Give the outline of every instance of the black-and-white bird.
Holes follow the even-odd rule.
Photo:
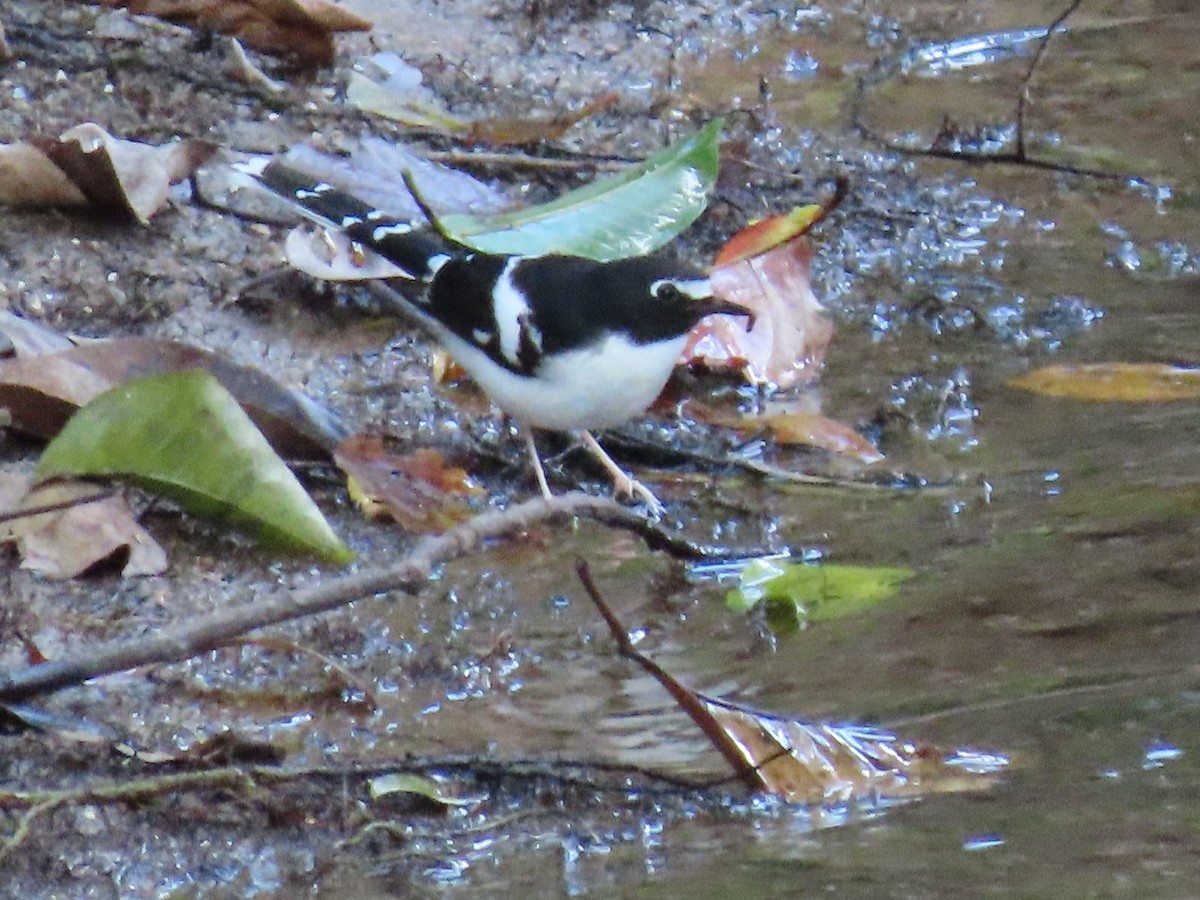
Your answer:
[[[575,432],[612,477],[616,494],[643,500],[656,515],[663,508],[653,493],[614,462],[589,432],[620,424],[645,412],[667,383],[691,328],[704,316],[719,313],[751,317],[749,310],[713,297],[707,277],[692,267],[659,254],[601,263],[573,255],[513,256],[485,253],[452,243],[433,230],[400,221],[349,194],[274,160],[257,175],[268,187],[298,204],[313,219],[344,230],[352,241],[370,248],[428,287],[407,305],[409,311],[447,350],[496,405],[522,425],[540,488],[545,497],[551,495],[530,428]]]

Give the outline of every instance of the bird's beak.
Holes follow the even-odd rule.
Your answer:
[[[715,296],[711,296],[698,303],[705,316],[718,314],[743,317],[747,318],[746,331],[748,332],[753,329],[757,315],[756,311],[740,304],[734,303]]]

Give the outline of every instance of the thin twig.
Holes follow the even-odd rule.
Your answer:
[[[612,157],[573,157],[569,158],[537,156],[526,152],[516,151],[505,152],[470,150],[448,150],[444,151],[430,151],[425,154],[430,160],[458,165],[475,165],[557,171],[621,171],[637,164],[638,160]]]
[[[98,677],[150,664],[180,661],[213,650],[256,629],[328,611],[365,597],[396,590],[416,591],[437,567],[476,549],[486,542],[549,521],[581,516],[639,534],[650,548],[690,561],[716,554],[660,528],[610,499],[575,493],[528,501],[505,510],[485,513],[442,534],[421,539],[399,563],[359,573],[299,591],[285,593],[188,622],[168,630],[109,642],[71,658],[41,663],[15,672],[0,674],[0,703],[24,700]]]
[[[1079,8],[1084,0],[1074,0],[1054,21],[1047,29],[1045,34],[1039,42],[1029,68],[1023,81],[1016,112],[1016,157],[1023,161],[1027,160],[1025,132],[1026,109],[1030,99],[1030,89],[1034,76],[1042,61],[1052,36],[1061,25]]]
[[[100,490],[94,494],[51,503],[34,506],[8,512],[0,513],[0,523],[8,522],[40,515],[64,510],[108,499],[116,495],[116,489]]]

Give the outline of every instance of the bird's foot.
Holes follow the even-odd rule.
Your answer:
[[[665,511],[665,507],[652,491],[642,483],[633,478],[622,470],[613,474],[614,495],[618,498],[626,497],[644,503],[650,515],[656,519],[660,518]]]

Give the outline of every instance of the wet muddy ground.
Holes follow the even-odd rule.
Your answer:
[[[1033,397],[1006,382],[1035,367],[1062,360],[1195,363],[1200,339],[1195,108],[1200,92],[1200,29],[1185,0],[1086,1],[1051,44],[1031,87],[1027,126],[1030,156],[1122,178],[922,156],[903,149],[1012,150],[1014,108],[1041,29],[1059,12],[1033,0],[870,2],[806,6],[674,4],[360,3],[378,31],[340,40],[338,67],[267,97],[228,79],[222,42],[80,4],[13,0],[0,14],[15,56],[0,69],[0,139],[10,141],[95,119],[117,135],[155,141],[192,134],[243,150],[270,151],[310,137],[335,150],[363,133],[396,134],[339,103],[349,64],[382,46],[402,53],[458,113],[565,108],[617,89],[620,102],[563,137],[569,152],[638,157],[721,113],[729,117],[724,175],[711,209],[683,243],[701,261],[749,218],[810,200],[823,178],[847,173],[851,196],[821,232],[814,277],[838,327],[816,395],[827,414],[856,426],[886,452],[884,487],[824,487],[753,477],[737,470],[648,473],[682,532],[698,540],[916,570],[899,594],[873,611],[774,639],[761,620],[728,612],[722,585],[686,575],[632,537],[594,526],[540,533],[450,566],[421,595],[378,598],[270,632],[284,644],[249,644],[97,681],[46,700],[47,710],[100,723],[137,748],[185,757],[154,767],[59,731],[0,735],[3,791],[45,790],[276,761],[320,771],[288,784],[196,783],[138,802],[73,802],[45,811],[0,872],[0,892],[13,896],[397,896],[460,888],[482,894],[700,896],[1192,896],[1199,881],[1200,695],[1196,672],[1200,460],[1197,403],[1097,404]],[[0,290],[9,309],[85,335],[154,334],[219,348],[325,400],[354,427],[383,426],[403,439],[491,458],[481,476],[495,503],[527,495],[518,442],[501,422],[428,385],[429,346],[420,337],[306,303],[318,291],[301,283],[268,306],[235,302],[242,288],[277,267],[283,228],[258,226],[184,198],[144,228],[98,216],[6,210],[0,224]],[[797,811],[721,789],[697,795],[616,773],[546,765],[563,759],[714,778],[722,763],[654,683],[618,656],[572,572],[580,554],[655,660],[692,686],[805,718],[882,723],[909,737],[1008,753],[1012,771],[998,788],[904,805]],[[97,640],[141,632],[337,572],[278,558],[162,509],[147,522],[172,553],[163,578],[51,583],[8,569],[4,625],[56,659]],[[361,773],[410,756],[437,763],[464,790],[489,798],[482,812],[368,804]],[[366,564],[396,555],[411,539],[356,517],[335,481],[315,481],[317,497]],[[586,176],[496,166],[479,173],[541,198]],[[9,438],[4,464],[27,467],[37,448]],[[632,425],[618,447],[663,434],[659,425]],[[27,652],[12,638],[2,647],[5,668],[25,664]],[[569,456],[560,477],[598,483]],[[531,760],[534,768],[488,768],[487,761]],[[791,464],[830,467],[818,454]]]

